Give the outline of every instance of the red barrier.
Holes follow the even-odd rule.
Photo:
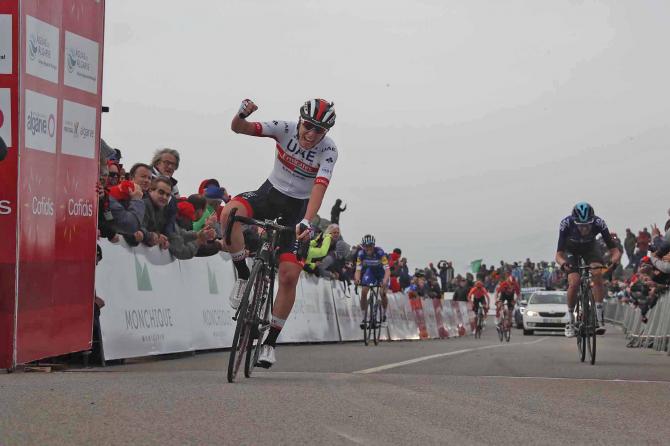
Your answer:
[[[425,339],[429,338],[423,307],[422,303],[422,299],[419,297],[410,297],[409,299],[411,307],[415,315],[417,325],[419,329],[419,335],[421,339]]]
[[[18,45],[19,27],[18,0],[0,1],[0,135],[9,149],[6,158],[0,162],[0,368],[9,368],[13,366],[14,346],[14,331],[16,296],[16,241],[17,207],[18,125],[18,71],[19,49]]]
[[[74,0],[21,0],[21,13],[18,39],[15,33],[16,58],[22,58],[16,119],[21,136],[19,143],[21,177],[17,201],[19,237],[17,290],[18,298],[15,333],[16,339],[16,363],[23,363],[37,359],[89,348],[91,340],[94,288],[97,200],[95,185],[97,180],[102,80],[104,1]]]
[[[441,338],[449,338],[449,331],[444,321],[443,314],[443,303],[442,299],[432,299],[435,314],[435,318],[438,332],[438,336]]]

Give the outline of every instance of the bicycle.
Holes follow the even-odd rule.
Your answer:
[[[483,328],[483,324],[484,318],[483,309],[481,305],[479,305],[478,308],[475,321],[475,338],[481,338]]]
[[[575,310],[577,316],[575,319],[575,328],[579,357],[581,362],[585,362],[587,350],[589,354],[590,363],[594,366],[596,358],[596,332],[597,326],[595,302],[591,285],[592,276],[591,271],[601,269],[607,270],[609,267],[586,265],[583,259],[581,259],[578,268],[580,276],[580,283],[579,294]]]
[[[365,309],[363,329],[364,339],[364,343],[367,347],[371,338],[373,341],[374,345],[378,345],[381,336],[382,318],[382,310],[381,301],[379,297],[379,285],[369,287],[370,290],[367,297],[367,305]]]
[[[255,367],[261,350],[263,335],[270,327],[270,321],[273,305],[275,277],[278,265],[277,256],[279,237],[282,232],[294,232],[295,228],[279,225],[275,220],[266,220],[262,221],[251,218],[236,215],[237,209],[233,209],[230,214],[226,228],[226,243],[230,246],[232,225],[237,222],[260,227],[265,230],[262,241],[261,249],[255,255],[251,272],[244,291],[242,299],[233,319],[236,323],[228,364],[227,379],[230,384],[234,381],[241,365],[244,356],[244,375],[249,379]]]
[[[511,322],[510,313],[506,303],[503,301],[503,310],[502,319],[500,325],[498,329],[498,333],[500,342],[504,341],[509,342],[511,337]]]

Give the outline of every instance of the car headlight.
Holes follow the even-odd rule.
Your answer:
[[[521,314],[524,314],[526,312],[526,308],[524,307],[520,307],[519,310]]]
[[[530,310],[527,310],[526,313],[527,316],[534,317],[539,315],[538,312]]]

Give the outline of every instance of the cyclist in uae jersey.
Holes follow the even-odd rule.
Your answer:
[[[558,245],[556,255],[556,261],[568,275],[568,287],[567,294],[569,321],[565,328],[565,336],[574,338],[574,313],[580,281],[580,277],[578,268],[579,258],[583,258],[586,264],[593,266],[602,266],[604,262],[596,243],[596,237],[600,234],[610,252],[612,264],[618,264],[621,257],[621,252],[612,238],[604,220],[596,216],[594,210],[591,205],[585,202],[580,202],[575,205],[571,214],[563,219],[560,224]],[[605,293],[601,270],[592,270],[593,295],[596,302],[596,314],[599,325],[595,333],[600,334],[605,334],[603,315],[603,300]]]
[[[381,292],[380,292],[383,310],[382,317],[382,322],[386,322],[386,312],[388,305],[388,301],[386,293],[390,278],[390,271],[388,258],[383,249],[375,245],[375,240],[374,236],[368,234],[363,237],[361,244],[362,248],[357,255],[356,268],[354,279],[357,285],[362,284],[362,290],[360,304],[364,314],[367,306],[367,295],[371,286],[380,286]],[[365,329],[366,320],[364,319],[361,324],[361,328]]]
[[[300,110],[299,122],[285,121],[249,122],[246,118],[259,108],[249,99],[243,101],[231,124],[231,129],[236,133],[274,139],[276,150],[273,170],[266,181],[257,190],[244,193],[234,197],[221,213],[221,225],[225,228],[231,209],[237,209],[237,215],[261,219],[279,219],[279,224],[296,227],[295,234],[281,234],[279,245],[279,258],[278,289],[274,304],[270,329],[262,347],[258,366],[269,368],[275,361],[274,346],[295,301],[296,286],[302,267],[298,261],[294,250],[295,240],[309,240],[311,233],[310,221],[315,217],[321,205],[337,159],[337,146],[326,134],[335,123],[335,112],[333,104],[322,99],[307,100]],[[232,230],[231,245],[227,247],[232,256],[238,277],[229,298],[234,309],[239,306],[250,273],[245,260],[245,250],[243,234],[239,223],[234,223]]]

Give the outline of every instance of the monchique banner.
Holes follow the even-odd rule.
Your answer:
[[[18,50],[20,83],[18,125],[20,160],[18,186],[18,295],[16,337],[16,362],[23,363],[37,359],[89,348],[91,340],[94,290],[97,200],[95,186],[98,174],[98,152],[100,133],[104,16],[104,1],[80,0],[21,0]]]

